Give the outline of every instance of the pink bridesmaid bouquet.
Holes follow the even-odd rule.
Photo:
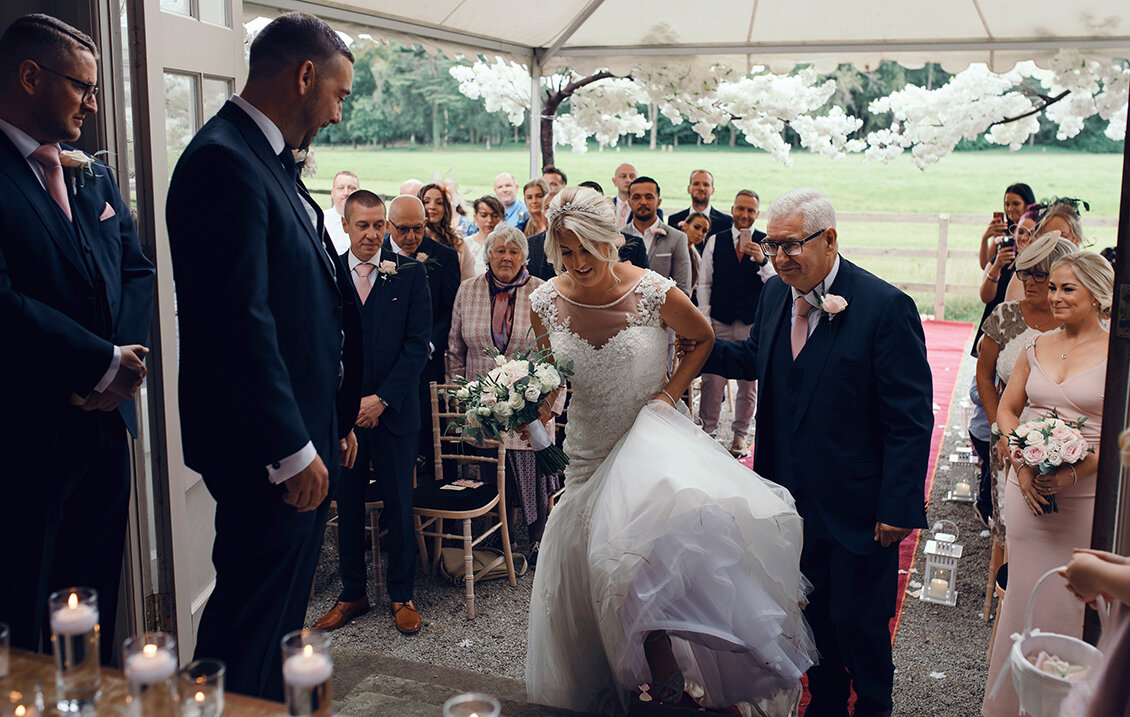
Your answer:
[[[1063,465],[1072,465],[1079,462],[1093,451],[1080,431],[1087,417],[1072,421],[1063,420],[1054,409],[1049,414],[1032,419],[1022,424],[1008,434],[1010,457],[1014,463],[1033,467],[1042,475],[1050,474]],[[1059,511],[1054,495],[1048,495],[1049,505],[1044,508],[1045,513]],[[1002,435],[994,424],[993,428],[996,436]]]

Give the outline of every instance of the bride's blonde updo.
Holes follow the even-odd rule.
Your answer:
[[[1098,311],[1100,319],[1109,319],[1111,315],[1113,294],[1114,270],[1106,259],[1094,252],[1079,252],[1062,256],[1053,263],[1049,271],[1065,266],[1070,268],[1078,281],[1090,292],[1098,306]]]
[[[568,231],[575,235],[583,247],[598,259],[602,259],[611,265],[619,262],[619,248],[624,244],[624,236],[617,230],[615,212],[612,201],[596,191],[586,187],[567,187],[556,194],[545,211],[547,226],[545,250],[547,260],[554,266],[558,274],[565,273],[558,236],[561,231]]]

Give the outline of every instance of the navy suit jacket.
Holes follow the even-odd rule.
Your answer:
[[[373,263],[392,261],[398,265],[397,273],[384,280],[376,270],[370,274],[372,288],[361,310],[364,347],[364,368],[361,389],[361,396],[378,395],[387,405],[378,422],[395,435],[405,435],[420,429],[419,378],[426,364],[432,325],[432,308],[426,273],[423,265],[392,252],[385,246]],[[348,267],[348,251],[340,256],[341,266]]]
[[[428,379],[443,383],[446,364],[445,353],[452,320],[452,314],[455,298],[460,282],[460,264],[458,252],[425,236],[416,252],[423,252],[438,263],[427,268],[427,281],[431,302],[431,342],[434,347],[432,358],[428,362]]]
[[[933,421],[932,381],[921,324],[915,304],[906,294],[841,257],[840,269],[829,292],[846,298],[849,306],[831,321],[823,317],[805,345],[808,366],[796,395],[790,445],[772,445],[766,420],[757,422],[754,469],[772,481],[773,451],[791,452],[794,483],[783,486],[795,493],[799,485],[816,510],[803,518],[821,520],[837,541],[856,554],[869,554],[880,546],[873,540],[876,521],[903,528],[925,528],[924,487]],[[784,376],[769,375],[768,368],[781,321],[789,321],[791,290],[778,276],[766,282],[750,337],[742,342],[717,341],[703,371],[733,378],[783,384]],[[758,416],[771,414],[763,405],[766,390],[759,391]]]
[[[66,178],[73,222],[69,222],[7,136],[0,131],[0,318],[6,349],[0,352],[0,375],[7,376],[4,403],[12,425],[0,432],[0,451],[6,455],[34,453],[33,447],[53,439],[60,415],[68,408],[72,395],[87,396],[110,367],[114,345],[149,344],[154,266],[143,254],[132,218],[109,167],[96,160],[92,166],[95,177],[87,177],[81,185]],[[126,427],[136,435],[136,413],[133,401],[123,401],[118,410]]]
[[[310,440],[327,467],[337,465],[337,439],[351,431],[357,412],[360,362],[359,319],[351,294],[344,293],[347,279],[336,265],[318,206],[298,187],[252,118],[230,101],[200,130],[180,157],[169,186],[167,217],[178,303],[180,349],[179,398],[185,464],[203,474],[242,472],[265,476],[265,466],[294,454]],[[238,438],[227,434],[238,427]]]
[[[732,216],[721,211],[711,206],[710,217],[710,226],[707,235],[718,234],[732,227],[733,223]],[[681,230],[684,228],[681,225],[689,216],[691,208],[684,210],[671,215],[668,224]],[[696,246],[701,254],[704,242],[694,246]]]

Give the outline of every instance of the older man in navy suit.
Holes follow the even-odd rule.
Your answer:
[[[382,200],[373,192],[358,190],[345,201],[345,225],[352,247],[339,257],[354,286],[361,308],[365,355],[360,408],[356,419],[358,443],[357,465],[343,473],[337,492],[342,591],[337,602],[313,627],[332,631],[370,610],[366,587],[364,502],[372,468],[379,487],[388,529],[388,588],[395,626],[405,635],[419,631],[422,621],[413,601],[416,548],[413,523],[413,471],[420,420],[418,382],[427,360],[432,319],[430,294],[424,264],[405,258],[385,247],[386,209]],[[388,212],[399,227],[424,227],[425,219],[423,204],[414,196],[401,195],[393,200]],[[406,232],[398,230],[403,242]]]
[[[218,577],[199,627],[196,650],[200,657],[219,657],[228,664],[228,686],[236,692],[282,699],[280,640],[285,633],[302,627],[337,468],[351,463],[356,444],[352,431],[360,396],[360,321],[346,273],[340,270],[324,227],[324,215],[298,179],[292,150],[306,147],[321,127],[340,121],[342,100],[351,92],[353,55],[330,26],[308,14],[281,15],[264,28],[252,43],[247,84],[199,132],[182,155],[170,183],[167,218],[178,297],[181,430],[186,464],[200,473],[217,502],[213,559]]]
[[[912,529],[926,527],[923,492],[932,427],[932,382],[921,323],[914,303],[906,294],[839,256],[835,211],[827,197],[813,189],[795,189],[772,203],[764,246],[779,277],[766,282],[748,339],[740,342],[717,340],[703,371],[760,383],[754,466],[759,473],[789,489],[806,524],[801,569],[815,586],[805,613],[814,633],[822,661],[807,672],[812,699],[806,714],[810,717],[846,717],[850,689],[856,692],[855,717],[891,714],[893,677],[889,625],[896,603],[898,544]]]
[[[10,624],[12,644],[28,650],[42,647],[48,592],[72,585],[87,585],[99,590],[104,660],[112,650],[130,487],[128,432],[136,433],[137,419],[133,398],[145,374],[144,359],[149,332],[154,268],[142,253],[129,209],[108,166],[61,143],[78,140],[86,114],[97,111],[98,51],[89,36],[54,18],[37,14],[15,19],[0,39],[0,319],[6,348],[0,352],[0,375],[5,377],[4,401],[6,420],[0,434],[0,452],[5,463],[0,475],[5,507],[0,518],[0,564],[4,571],[4,587],[0,591],[0,621]]]

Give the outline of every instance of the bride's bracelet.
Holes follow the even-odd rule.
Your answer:
[[[675,407],[677,404],[677,402],[666,389],[662,389],[662,393],[664,394],[670,399],[672,407]]]

